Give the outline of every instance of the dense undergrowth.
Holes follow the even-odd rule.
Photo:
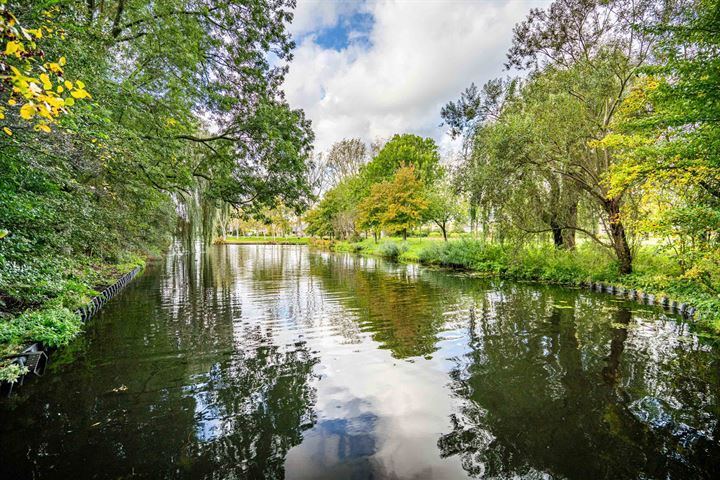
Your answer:
[[[633,274],[620,275],[617,263],[610,253],[599,249],[595,245],[587,243],[579,245],[575,251],[558,250],[549,245],[517,246],[493,244],[470,239],[454,240],[447,242],[436,239],[411,238],[407,240],[388,238],[378,242],[368,239],[356,243],[315,240],[312,245],[340,251],[368,254],[404,262],[411,262],[466,270],[513,280],[546,282],[567,285],[578,285],[589,282],[602,282],[664,296],[693,305],[697,309],[696,324],[700,333],[716,335],[720,334],[720,296],[702,283],[685,274],[675,262],[651,246],[642,247],[636,254]]]

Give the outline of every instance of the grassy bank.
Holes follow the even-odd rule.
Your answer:
[[[356,243],[347,242],[313,241],[313,245],[340,251],[367,254],[405,262],[412,262],[466,270],[513,280],[546,282],[567,285],[578,285],[589,282],[602,282],[650,293],[693,305],[699,311],[699,319],[696,323],[701,333],[720,335],[720,296],[698,281],[683,272],[674,261],[651,247],[644,247],[636,254],[633,273],[629,275],[619,275],[616,262],[608,252],[602,251],[593,244],[582,244],[573,252],[556,250],[550,245],[517,247],[490,244],[474,240],[452,240],[447,243],[441,240],[428,238],[411,238],[405,241],[395,238],[388,238],[376,243],[370,238]]]
[[[224,244],[259,244],[282,245],[307,245],[309,242],[309,238],[305,237],[272,237],[268,236],[264,237],[260,236],[240,237],[235,237],[229,236],[223,241],[217,242]]]
[[[66,264],[63,270],[31,284],[15,284],[18,290],[14,298],[26,298],[28,303],[11,305],[3,304],[0,313],[0,381],[13,381],[24,372],[22,368],[2,358],[19,352],[32,343],[39,342],[48,347],[56,347],[66,344],[82,332],[81,317],[73,312],[85,305],[105,287],[115,283],[119,277],[139,266],[144,267],[145,262],[139,257],[132,256],[124,263],[112,264],[96,260],[85,260]]]

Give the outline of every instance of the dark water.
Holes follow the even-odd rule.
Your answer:
[[[13,398],[0,400],[0,478],[303,478],[555,478],[717,478],[720,474],[720,351],[690,334],[687,327],[660,310],[585,291],[481,280],[361,257],[308,251],[306,247],[226,246],[201,255],[172,255],[152,266],[93,320],[82,338],[54,355],[45,378],[25,384]]]

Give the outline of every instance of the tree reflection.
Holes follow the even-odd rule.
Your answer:
[[[248,298],[244,298],[241,286],[247,275],[252,279],[254,289],[261,287],[268,290],[283,288],[297,289],[297,285],[285,279],[288,268],[296,268],[294,262],[287,262],[285,249],[276,249],[261,255],[242,249],[218,249],[202,257],[203,272],[196,286],[203,293],[193,295],[190,304],[194,306],[195,328],[202,328],[186,336],[195,339],[210,337],[222,343],[223,360],[218,362],[217,355],[210,355],[211,363],[196,360],[183,389],[185,399],[194,402],[193,434],[185,435],[178,462],[182,472],[191,478],[284,478],[284,458],[288,450],[301,441],[303,430],[312,427],[314,420],[315,389],[310,385],[313,368],[318,361],[310,352],[304,341],[282,346],[274,343],[270,330],[257,318],[255,322],[239,324],[233,320],[241,318],[243,309],[248,307]],[[280,304],[300,299],[293,289],[288,295],[264,296],[266,303],[260,308],[281,309]],[[193,352],[207,352],[207,348],[194,347]],[[191,269],[194,262],[187,262]]]
[[[288,450],[301,441],[302,431],[312,426],[315,389],[311,385],[313,369],[317,361],[304,343],[276,345],[259,322],[245,325],[236,323],[246,305],[238,292],[238,261],[222,252],[169,256],[161,263],[153,265],[90,323],[81,343],[75,345],[77,360],[37,384],[41,392],[24,389],[23,415],[11,415],[7,409],[0,409],[0,428],[4,444],[0,452],[0,478],[120,478],[136,476],[154,478],[283,478],[283,461]]]
[[[361,312],[357,320],[365,331],[371,332],[372,339],[391,351],[395,358],[406,358],[430,355],[436,351],[437,336],[445,321],[444,315],[445,307],[454,295],[451,289],[443,289],[404,266],[397,266],[377,260],[354,256],[338,256],[326,257],[315,255],[310,261],[312,275],[320,279],[325,291],[339,293],[339,298],[347,310]]]
[[[308,385],[316,361],[302,344],[286,351],[275,346],[262,347],[233,358],[228,365],[213,369],[205,382],[188,387],[195,402],[195,437],[188,439],[183,452],[186,463],[185,467],[191,478],[282,478],[284,474],[284,461],[287,451],[302,440],[302,431],[313,426],[314,390]]]
[[[540,478],[546,475],[571,478],[637,478],[638,474],[653,478],[708,477],[718,469],[715,457],[720,451],[711,436],[701,435],[695,430],[681,432],[674,418],[662,427],[647,422],[648,416],[638,414],[639,403],[634,393],[643,388],[646,393],[659,378],[645,378],[642,373],[653,359],[635,354],[629,359],[624,358],[632,312],[621,306],[615,311],[611,327],[596,341],[609,347],[604,356],[595,358],[595,353],[581,343],[582,336],[577,330],[576,312],[584,308],[580,301],[570,307],[553,305],[550,298],[540,298],[541,308],[528,306],[529,292],[508,297],[492,307],[503,311],[497,317],[470,315],[470,352],[451,373],[453,392],[462,400],[459,413],[451,417],[452,431],[438,440],[442,456],[460,455],[464,469],[471,475],[504,478],[523,476]],[[528,308],[547,313],[543,319],[534,318]],[[693,356],[695,352],[677,351],[679,357]],[[479,307],[487,309],[488,299],[481,299]],[[696,412],[702,412],[702,406],[687,405]],[[626,361],[634,364],[632,369],[623,370]],[[623,378],[626,371],[637,373],[634,377]]]

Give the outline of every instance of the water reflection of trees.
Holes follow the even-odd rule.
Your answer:
[[[254,322],[239,324],[239,320],[250,302],[242,282],[252,281],[251,291],[259,290],[265,294],[263,308],[274,310],[298,308],[293,302],[300,302],[299,285],[286,270],[301,267],[285,258],[291,253],[279,248],[261,255],[242,249],[217,249],[201,257],[201,274],[193,274],[196,262],[187,261],[188,277],[194,280],[188,288],[198,290],[189,294],[187,305],[193,318],[192,331],[183,336],[201,341],[220,342],[210,345],[196,345],[191,351],[207,353],[207,361],[197,357],[188,370],[189,379],[183,382],[183,400],[194,402],[193,434],[185,434],[178,461],[182,471],[192,478],[283,478],[284,459],[288,450],[301,441],[302,431],[313,425],[314,390],[309,384],[316,361],[303,342],[287,345],[275,345],[260,317]],[[267,295],[268,291],[275,291],[279,295]]]
[[[346,310],[359,312],[357,320],[363,330],[371,333],[372,339],[379,343],[381,348],[388,348],[397,359],[429,355],[436,351],[437,336],[445,322],[444,314],[446,304],[454,293],[425,280],[413,269],[389,264],[372,259],[348,255],[325,256],[313,255],[310,259],[310,273],[321,281],[325,291],[336,293]]]
[[[188,438],[183,452],[188,460],[187,470],[191,478],[282,478],[284,474],[284,461],[287,451],[302,440],[302,431],[313,425],[314,390],[308,384],[316,361],[302,344],[290,350],[270,346],[239,354],[227,364],[211,370],[210,374],[199,383],[186,389],[195,402],[195,435]]]
[[[598,303],[581,296],[575,301],[557,303],[559,298],[520,288],[515,295],[506,295],[500,303],[481,298],[478,309],[495,309],[496,315],[470,315],[470,352],[466,358],[458,358],[456,367],[451,373],[453,393],[461,399],[461,410],[451,418],[453,429],[438,440],[442,456],[460,455],[464,469],[471,475],[504,478],[524,476],[541,478],[545,475],[573,478],[636,478],[644,475],[651,478],[703,477],[718,469],[717,456],[720,452],[711,432],[701,432],[703,426],[711,430],[714,424],[702,413],[718,403],[715,395],[707,396],[707,384],[713,384],[713,374],[705,366],[703,388],[691,384],[684,396],[686,411],[673,412],[662,399],[652,397],[667,389],[649,387],[679,377],[676,362],[698,366],[709,358],[701,349],[680,348],[670,360],[650,358],[636,344],[631,352],[626,349],[631,330],[631,311],[621,306],[612,314],[601,314]],[[658,362],[664,375],[672,369],[672,375],[648,378],[648,364]],[[695,412],[694,427],[682,428],[682,412]],[[643,415],[649,408],[661,408],[665,424],[652,423],[658,412]],[[604,317],[605,329],[583,324]],[[654,400],[644,403],[638,399],[643,395]],[[700,395],[690,399],[690,391]],[[601,345],[602,354],[594,348]]]

